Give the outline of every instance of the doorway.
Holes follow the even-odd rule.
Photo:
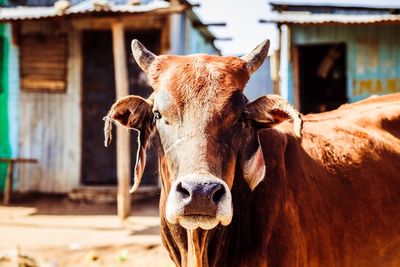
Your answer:
[[[347,102],[346,75],[346,44],[338,43],[340,44],[305,45],[298,46],[298,80],[300,103],[300,111],[305,114],[322,112],[332,110]]]
[[[108,30],[89,30],[83,32],[82,41],[83,64],[82,83],[83,90],[82,97],[82,149],[81,182],[85,185],[117,185],[116,144],[115,139],[108,147],[104,147],[104,142],[103,129],[104,123],[102,119],[107,113],[109,109],[114,102],[116,97],[115,92],[115,85],[114,66],[112,46],[112,33]],[[130,49],[130,43],[133,38],[139,39],[146,47],[155,53],[159,53],[160,49],[160,30],[153,30],[151,31],[129,31],[125,33],[125,40],[126,54],[128,61],[129,94],[139,95],[143,97],[148,97],[152,91],[151,87],[148,85],[146,76],[140,69],[133,58]],[[142,185],[158,185],[158,167],[157,146],[149,144],[150,148],[147,153],[147,159],[146,168],[142,180]],[[131,141],[131,172],[133,177],[133,170],[136,158],[137,142],[137,135],[136,131],[130,131]],[[115,125],[114,127],[114,137],[116,134]]]

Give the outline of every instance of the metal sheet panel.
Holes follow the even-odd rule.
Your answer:
[[[163,1],[153,1],[147,4],[137,5],[126,5],[128,4],[121,5],[110,2],[108,5],[98,5],[90,0],[86,0],[70,7],[64,11],[59,10],[51,6],[44,6],[38,7],[24,6],[1,8],[0,11],[0,21],[24,20],[27,19],[37,19],[66,16],[77,14],[86,14],[99,12],[118,13],[130,13],[149,12],[154,10],[166,8],[170,7],[170,3]]]
[[[348,0],[341,1],[335,0],[317,0],[319,1],[311,0],[274,0],[269,2],[270,4],[277,5],[295,5],[300,6],[304,5],[311,6],[322,6],[345,7],[358,7],[379,8],[400,8],[400,3],[396,0],[388,0],[370,1]]]
[[[265,20],[265,22],[285,24],[363,24],[386,23],[400,23],[400,15],[393,15],[383,14],[385,15],[369,14],[314,14],[306,12],[291,12],[293,13],[286,12],[288,13],[279,14],[269,19]]]
[[[347,48],[347,93],[349,102],[357,101],[374,94],[383,94],[387,93],[400,92],[400,55],[398,52],[400,48],[400,27],[393,25],[335,26],[324,25],[322,26],[292,26],[292,45],[318,44],[325,43],[338,43],[342,42],[346,44]],[[293,75],[290,71],[290,80],[293,80]]]
[[[220,54],[213,44],[214,36],[209,32],[207,28],[195,27],[193,25],[193,21],[198,21],[198,16],[191,16],[186,16],[185,27],[186,28],[185,33],[185,41],[184,39],[185,45],[184,54],[194,54],[198,53],[215,54]]]
[[[42,93],[21,91],[20,96],[20,134],[19,138],[20,150],[20,155],[38,159],[38,164],[20,164],[18,167],[18,175],[17,179],[18,185],[17,190],[22,191],[34,191],[58,193],[70,191],[74,187],[79,185],[80,173],[81,151],[81,109],[80,104],[81,100],[80,79],[81,66],[80,47],[80,36],[78,32],[72,31],[69,40],[69,49],[70,57],[68,63],[68,86],[65,93]]]

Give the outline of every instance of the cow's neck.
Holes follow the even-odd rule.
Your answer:
[[[187,230],[188,245],[187,250],[187,266],[208,267],[208,245],[209,235],[208,231],[194,230]]]
[[[178,225],[169,224],[163,217],[161,229],[164,244],[175,262],[177,266],[190,267],[239,266],[242,259],[243,253],[243,247],[250,250],[258,244],[253,242],[254,238],[251,234],[252,223],[250,206],[251,206],[252,193],[251,193],[242,177],[239,174],[232,190],[234,204],[234,216],[231,224],[226,227],[220,225],[213,229],[208,231],[199,229],[193,230],[187,230]],[[165,216],[163,213],[164,208],[162,203],[165,203],[166,195],[163,191],[161,197],[161,216]]]
[[[231,224],[225,227],[220,225],[211,231],[196,230],[191,233],[180,226],[170,224],[166,221],[165,216],[166,188],[164,183],[161,195],[161,211],[162,221],[161,230],[164,243],[177,266],[189,267],[196,266],[208,267],[223,266],[262,266],[275,265],[273,260],[270,264],[268,258],[276,257],[276,254],[283,259],[297,253],[295,239],[290,233],[293,228],[294,215],[287,212],[287,207],[293,207],[293,201],[287,197],[292,194],[284,188],[289,188],[283,169],[278,167],[284,165],[286,142],[281,142],[278,133],[274,135],[270,133],[262,137],[266,143],[274,143],[275,150],[270,149],[264,155],[267,165],[267,176],[252,192],[242,176],[242,171],[239,165],[236,166],[234,182],[231,192],[233,203],[233,218]],[[161,175],[167,173],[161,170]],[[168,179],[167,175],[164,179]]]
[[[199,229],[189,231],[178,225],[168,223],[165,217],[165,204],[168,196],[169,186],[163,181],[169,181],[169,173],[165,163],[160,157],[160,174],[163,180],[160,203],[161,219],[161,234],[164,245],[168,250],[172,258],[177,266],[190,267],[241,266],[247,265],[247,259],[254,263],[261,255],[256,253],[265,250],[271,238],[271,230],[276,220],[277,214],[281,208],[279,203],[283,203],[282,198],[282,191],[277,189],[281,187],[282,183],[280,169],[272,167],[268,168],[269,174],[267,178],[252,192],[245,181],[239,163],[236,167],[234,182],[232,189],[233,211],[234,209],[233,218],[231,224],[225,227],[220,225],[213,229],[208,231]],[[262,266],[261,262],[265,262],[265,254],[262,261],[258,263]],[[271,158],[277,155],[271,154]]]

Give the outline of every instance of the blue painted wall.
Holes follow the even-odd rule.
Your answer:
[[[252,74],[245,88],[244,93],[248,99],[252,101],[262,96],[269,94],[273,94],[273,81],[271,80],[270,71],[270,58],[268,57],[255,73]]]
[[[349,102],[354,102],[374,94],[382,94],[400,92],[400,25],[352,25],[334,26],[330,25],[318,26],[291,26],[291,45],[321,44],[326,43],[345,43],[347,47],[347,95]],[[289,67],[289,100],[293,101],[293,92],[294,88],[293,81],[292,64]]]
[[[212,41],[207,40],[203,35],[198,28],[193,27],[192,22],[188,17],[186,17],[185,32],[185,49],[184,54],[194,54],[198,53],[213,54],[218,54],[218,52],[214,47],[212,43]]]
[[[199,30],[192,25],[192,21],[186,13],[176,14],[172,15],[171,32],[171,48],[169,52],[171,54],[184,55],[200,53],[213,54],[218,54],[219,51],[216,50],[211,42],[206,39]]]
[[[187,49],[185,52],[187,54],[203,53],[208,54],[217,54],[217,52],[214,48],[211,43],[206,40],[205,39],[200,32],[200,31],[190,25],[189,28],[188,40]]]

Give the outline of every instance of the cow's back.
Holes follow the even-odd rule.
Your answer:
[[[302,247],[294,257],[298,259],[292,263],[304,262],[311,266],[400,266],[400,98],[400,94],[381,97],[373,97],[357,103],[345,105],[334,111],[304,116],[303,138],[301,143],[288,134],[284,160],[288,190],[285,206],[290,207],[291,224],[296,220],[296,225],[291,225],[289,229],[296,229],[297,234],[293,238]],[[289,124],[277,128],[286,133],[290,133]]]
[[[303,132],[304,136],[302,143],[305,150],[316,160],[320,160],[329,165],[361,163],[361,155],[369,155],[376,160],[380,160],[380,158],[392,153],[396,155],[400,155],[400,94],[393,94],[380,97],[374,96],[362,101],[351,104],[347,104],[334,111],[304,116]]]

